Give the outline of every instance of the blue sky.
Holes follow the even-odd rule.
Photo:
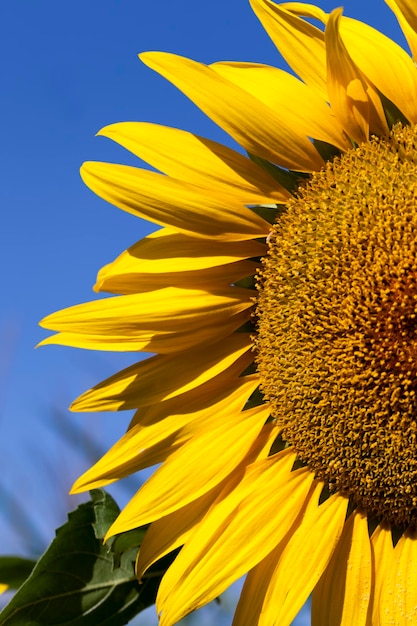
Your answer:
[[[230,140],[177,90],[139,62],[137,53],[147,50],[167,50],[205,62],[236,59],[285,66],[245,0],[212,0],[208,3],[189,0],[146,2],[139,0],[74,0],[70,2],[15,0],[1,3],[0,18],[2,29],[0,44],[2,87],[0,106],[2,124],[1,187],[2,226],[1,231],[2,298],[0,312],[0,458],[3,489],[18,496],[32,520],[34,531],[47,541],[56,526],[65,520],[65,510],[74,506],[64,494],[86,464],[84,450],[88,433],[103,450],[126,430],[128,415],[83,415],[73,419],[80,425],[78,450],[63,445],[60,427],[67,404],[85,389],[136,359],[135,355],[97,354],[53,346],[34,350],[34,346],[46,335],[36,324],[49,312],[96,297],[91,290],[98,269],[153,228],[95,197],[82,183],[77,172],[83,160],[104,160],[135,163],[130,155],[104,138],[95,138],[95,133],[106,124],[128,120],[152,121],[179,127],[231,144]],[[345,14],[367,21],[403,44],[395,19],[381,0],[346,0]],[[6,511],[0,519],[0,553],[23,552],[29,547],[22,538],[6,497],[3,503]],[[325,10],[338,5],[328,1],[320,3]]]

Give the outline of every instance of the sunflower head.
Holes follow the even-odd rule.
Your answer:
[[[407,626],[417,622],[417,446],[416,442],[417,184],[417,69],[410,55],[389,38],[365,24],[344,16],[339,8],[329,14],[311,4],[251,0],[252,8],[298,78],[270,65],[219,62],[208,66],[173,54],[145,53],[141,60],[177,86],[242,147],[237,151],[188,132],[147,123],[118,123],[100,131],[148,163],[155,171],[104,163],[85,163],[82,178],[102,198],[129,212],[163,227],[130,247],[99,273],[96,290],[117,294],[52,314],[42,324],[58,333],[43,342],[88,348],[153,353],[84,393],[72,407],[83,411],[137,409],[126,435],[74,484],[74,492],[102,486],[149,466],[160,465],[116,519],[108,535],[151,524],[138,556],[137,575],[146,578],[149,567],[168,552],[180,551],[162,579],[157,601],[162,626],[169,626],[219,595],[235,580],[247,573],[233,626],[289,624],[313,592],[313,626]],[[417,12],[412,0],[388,0],[414,53],[417,49]]]
[[[344,494],[370,515],[399,526],[416,522],[417,500],[417,397],[417,255],[417,202],[416,128],[398,125],[384,138],[374,137],[330,163],[299,190],[271,231],[269,251],[264,260],[258,303],[257,361],[263,390],[285,439],[295,447],[299,456],[331,489]]]

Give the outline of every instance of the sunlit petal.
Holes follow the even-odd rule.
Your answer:
[[[280,112],[280,117],[291,127],[295,126],[308,136],[329,143],[343,150],[349,149],[351,144],[342,129],[326,102],[312,89],[293,76],[284,71],[270,66],[245,63],[217,63],[210,66],[218,73],[245,90],[249,93],[256,94],[256,97],[272,109]],[[305,101],[309,101],[309,105],[306,110]]]
[[[410,47],[414,60],[417,60],[417,7],[414,0],[385,0],[386,4],[389,6],[396,16]]]
[[[185,184],[157,173],[122,165],[89,162],[84,164],[81,170],[82,179],[97,195],[132,214],[162,225],[171,226],[180,231],[214,239],[236,241],[265,236],[268,232],[268,224],[261,218],[234,198],[229,198],[217,191],[209,194],[197,187]]]
[[[176,55],[154,52],[140,55],[141,60],[176,85],[208,115],[249,152],[274,162],[284,167],[299,171],[313,171],[323,166],[323,161],[309,140],[297,128],[287,127],[279,115],[250,94],[219,75],[210,67]]]
[[[417,622],[417,539],[415,531],[406,531],[400,539],[392,552],[386,556],[386,574],[381,593],[380,604],[379,622],[380,626],[411,626]]]
[[[306,84],[310,86],[327,102],[328,94],[326,78],[326,55],[323,32],[314,26],[285,9],[285,5],[280,5],[270,0],[250,0],[252,8],[279,51],[294,71]]]
[[[368,532],[367,517],[361,513],[353,512],[347,522],[341,538],[331,559],[330,563],[316,587],[313,594],[312,615],[312,626],[353,626],[367,626],[370,613],[370,602],[372,583],[371,549]]]
[[[111,138],[157,169],[173,178],[204,188],[222,190],[229,196],[247,204],[273,202],[285,202],[289,197],[288,192],[279,186],[276,181],[257,165],[239,153],[225,146],[182,130],[146,123],[123,122],[105,127],[98,134]]]

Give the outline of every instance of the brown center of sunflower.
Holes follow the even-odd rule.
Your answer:
[[[257,357],[263,392],[271,404],[273,416],[281,427],[284,439],[293,446],[301,459],[333,490],[338,490],[371,515],[399,526],[417,522],[417,139],[417,128],[396,126],[387,138],[371,140],[328,164],[326,169],[313,175],[274,226],[259,283]]]

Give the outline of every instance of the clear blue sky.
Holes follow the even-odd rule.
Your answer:
[[[56,526],[64,521],[65,509],[72,507],[65,494],[73,479],[87,466],[82,453],[84,437],[79,435],[80,453],[65,449],[57,428],[64,418],[61,414],[73,398],[93,384],[136,359],[134,355],[97,354],[53,346],[34,350],[34,345],[46,335],[37,325],[40,318],[53,311],[95,297],[91,289],[98,269],[152,228],[95,197],[82,183],[77,172],[83,160],[104,160],[135,163],[129,155],[106,139],[93,137],[103,125],[124,120],[145,120],[181,127],[220,141],[227,140],[223,133],[168,83],[141,64],[136,53],[147,50],[167,50],[202,61],[241,60],[285,66],[245,0],[160,0],[152,3],[139,0],[38,0],[4,0],[0,6],[1,122],[1,246],[2,290],[0,314],[0,486],[9,493],[14,491],[34,520],[34,530],[47,541]],[[345,0],[345,13],[370,23],[403,44],[397,23],[382,0]],[[76,419],[86,433],[94,433],[98,447],[105,448],[125,431],[129,416],[122,414],[101,416],[85,414]],[[4,513],[0,519],[0,553],[24,552],[28,547],[19,535],[19,522],[12,530],[9,517],[17,514],[1,491]],[[328,10],[338,5],[327,0],[319,5]]]

